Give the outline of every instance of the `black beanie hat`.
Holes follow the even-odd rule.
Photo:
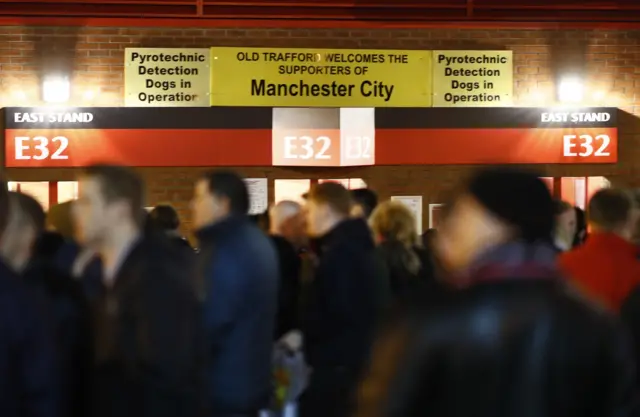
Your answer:
[[[471,179],[468,185],[468,192],[481,204],[494,215],[515,228],[522,239],[529,242],[538,241],[551,241],[554,224],[554,208],[553,199],[545,183],[534,173],[515,168],[503,167],[496,167],[479,170]]]

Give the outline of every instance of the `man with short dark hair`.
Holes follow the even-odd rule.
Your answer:
[[[361,188],[357,189],[351,190],[351,195],[353,202],[351,215],[355,217],[363,217],[367,220],[369,218],[378,204],[378,196],[373,190],[366,188]]]
[[[194,197],[191,204],[200,250],[200,266],[197,273],[203,305],[206,340],[207,364],[205,368],[207,384],[205,392],[206,417],[257,417],[260,411],[269,406],[272,384],[271,363],[277,301],[279,274],[277,255],[269,239],[248,217],[249,203],[249,194],[244,180],[234,172],[221,170],[207,172],[196,183]]]
[[[304,345],[307,361],[313,370],[309,385],[300,401],[300,417],[324,416],[341,417],[349,415],[352,410],[352,396],[361,372],[367,367],[368,359],[383,301],[380,293],[379,282],[388,282],[388,277],[380,278],[376,254],[372,233],[363,217],[351,218],[352,203],[351,193],[339,183],[327,182],[318,185],[310,190],[307,201],[307,224],[310,235],[318,240],[318,262],[305,308],[303,321]]]
[[[103,276],[96,296],[90,300],[93,314],[95,358],[92,373],[92,417],[129,417],[146,416],[155,417],[196,416],[198,411],[200,351],[199,309],[195,293],[187,277],[191,268],[170,244],[163,240],[157,240],[142,234],[144,187],[141,178],[129,168],[110,165],[93,165],[83,170],[80,178],[79,197],[74,206],[73,212],[81,242],[91,247],[99,254],[102,261]]]
[[[158,205],[151,210],[147,216],[147,223],[146,225],[149,232],[161,234],[168,238],[171,242],[176,244],[180,249],[189,249],[189,251],[184,253],[187,257],[192,252],[192,248],[188,241],[180,234],[180,219],[176,210],[171,205]]]
[[[588,208],[588,215],[591,233],[584,245],[562,255],[559,259],[560,265],[564,272],[589,296],[615,311],[619,309],[623,301],[640,282],[640,263],[637,259],[637,247],[631,242],[637,219],[634,201],[629,193],[623,190],[606,188],[599,191],[591,198]]]

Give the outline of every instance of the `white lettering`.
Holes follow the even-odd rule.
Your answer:
[[[33,159],[38,160],[42,160],[46,159],[49,155],[49,151],[47,147],[48,143],[48,138],[40,136],[39,137],[35,137],[31,140],[37,143],[32,147],[40,153],[32,156]]]
[[[302,159],[306,160],[311,159],[329,159],[332,157],[327,153],[331,147],[331,138],[324,136],[322,136],[315,138],[308,136],[302,136],[298,137],[294,136],[286,136],[284,139],[284,159]],[[320,149],[316,152],[316,144],[320,145]]]
[[[330,155],[325,154],[329,149],[331,145],[331,141],[330,137],[322,136],[315,139],[322,144],[322,146],[319,152],[315,155],[315,159],[330,159]]]
[[[51,157],[51,159],[58,160],[64,160],[69,159],[69,156],[64,154],[68,146],[68,138],[61,136],[52,138],[52,143],[59,143],[58,148],[54,152]]]
[[[304,151],[304,154],[300,155],[300,159],[309,159],[313,158],[314,154],[314,147],[313,149],[314,142],[313,138],[312,138],[308,136],[303,136],[298,138],[302,143],[301,147]]]
[[[27,160],[31,159],[38,160],[44,160],[48,158],[54,160],[65,160],[69,159],[69,155],[65,153],[69,144],[68,138],[62,136],[58,136],[51,139],[50,142],[48,138],[41,136],[37,136],[32,138],[28,137],[14,137],[15,157],[16,160]],[[58,144],[52,154],[49,149],[50,143]],[[24,154],[32,149],[32,155],[26,155]]]
[[[288,136],[284,138],[284,154],[283,158],[288,159],[295,159],[298,157],[295,153],[296,146],[295,146],[294,142],[297,138],[294,136]]]
[[[541,123],[561,123],[565,122],[580,123],[604,123],[611,120],[611,114],[604,112],[576,112],[572,113],[566,112],[552,112],[546,113],[541,113]]]
[[[603,157],[610,156],[610,153],[608,149],[610,142],[610,137],[607,135],[598,135],[594,137],[590,135],[564,135],[563,140],[563,156],[568,157],[588,157],[592,156],[597,157]],[[575,147],[579,147],[579,152],[572,151]],[[599,145],[596,151],[594,147],[594,142]]]
[[[352,137],[346,137],[346,159],[368,159],[372,157],[371,153],[372,149],[372,141],[370,137],[364,136],[356,136]]]
[[[30,148],[26,145],[24,143],[29,140],[29,137],[15,137],[14,141],[15,145],[15,159],[18,160],[28,160],[32,158],[28,155],[24,155],[24,151],[29,149]]]
[[[89,123],[93,121],[94,117],[92,113],[86,112],[76,112],[54,113],[18,113],[20,112],[14,114],[14,122],[19,123]]]

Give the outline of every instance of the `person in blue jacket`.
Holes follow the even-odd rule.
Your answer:
[[[202,297],[206,338],[206,416],[256,417],[260,411],[269,405],[272,386],[271,362],[276,311],[279,271],[276,251],[269,239],[248,217],[249,203],[249,193],[243,179],[232,171],[213,171],[204,175],[196,184],[192,205],[193,215],[200,247],[198,275],[200,293]]]
[[[44,314],[44,307],[32,290],[22,279],[20,274],[28,264],[37,235],[36,227],[22,209],[18,200],[7,193],[6,187],[0,187],[0,218],[6,221],[0,237],[0,329],[0,413],[2,417],[59,417],[58,373],[56,367],[56,354],[53,327]]]

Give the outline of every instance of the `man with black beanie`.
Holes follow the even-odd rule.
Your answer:
[[[594,307],[566,287],[555,266],[555,252],[551,242],[553,226],[553,200],[545,185],[535,174],[518,168],[486,168],[473,176],[451,205],[440,228],[436,248],[457,289],[431,297],[427,294],[420,305],[416,306],[381,339],[379,351],[374,353],[371,375],[360,391],[371,394],[359,403],[358,416],[436,416],[457,417],[476,415],[579,417],[589,415],[626,415],[634,394],[634,370],[630,347],[617,319]]]

